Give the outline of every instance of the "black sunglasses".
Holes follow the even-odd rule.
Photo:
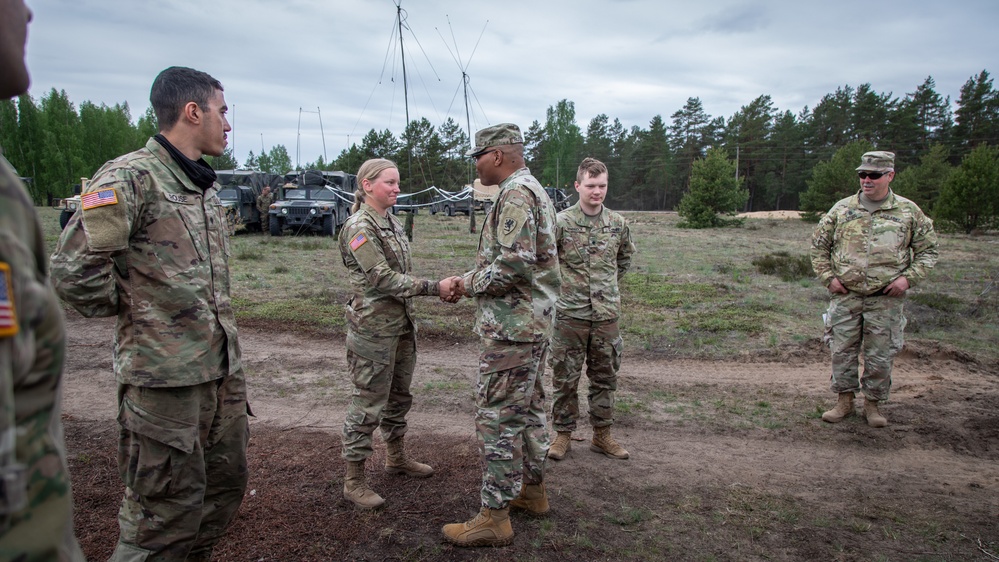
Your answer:
[[[878,180],[886,174],[882,172],[872,172],[860,171],[857,176],[861,179],[865,179],[869,178],[873,180]]]

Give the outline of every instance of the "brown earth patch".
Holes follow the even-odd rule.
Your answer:
[[[507,549],[458,549],[441,541],[440,526],[468,518],[478,509],[479,464],[472,424],[476,349],[466,343],[421,342],[407,445],[411,456],[435,466],[436,476],[422,481],[382,473],[384,446],[378,441],[367,471],[373,488],[387,498],[386,508],[376,513],[355,512],[343,499],[339,433],[349,395],[342,338],[298,332],[293,326],[243,327],[241,339],[255,417],[251,422],[250,485],[237,519],[216,551],[216,559],[234,561],[439,560],[996,560],[999,548],[999,373],[926,342],[915,342],[897,359],[892,401],[884,408],[891,426],[875,431],[856,416],[834,426],[819,421],[817,413],[830,405],[827,358],[813,343],[766,358],[731,361],[696,361],[629,352],[620,379],[615,435],[632,453],[631,461],[615,461],[590,452],[585,441],[575,441],[567,460],[550,464],[547,480],[553,512],[540,520],[514,514],[515,542]],[[111,371],[111,320],[86,320],[70,312],[65,418],[76,506],[76,529],[89,560],[107,559],[117,538],[116,511],[122,493],[115,463],[114,381]],[[591,431],[585,426],[574,436],[588,440]]]

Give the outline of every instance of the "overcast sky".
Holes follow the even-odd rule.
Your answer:
[[[581,129],[599,113],[645,128],[657,113],[666,120],[691,97],[699,97],[708,115],[728,117],[760,95],[770,94],[777,109],[798,112],[840,86],[870,83],[876,91],[903,97],[932,75],[938,92],[956,101],[962,83],[980,71],[999,72],[999,2],[992,0],[905,0],[814,2],[810,0],[549,0],[485,2],[450,0],[402,0],[403,32],[410,118],[426,117],[436,127],[449,117],[467,126],[461,69],[467,71],[472,130],[509,120],[526,130],[534,120],[544,123],[547,109],[563,98],[573,102]],[[249,152],[284,144],[294,163],[312,161],[325,152],[330,160],[373,128],[400,134],[406,119],[395,0],[25,0],[35,15],[29,29],[28,62],[33,80],[30,92],[37,100],[52,88],[65,90],[73,102],[128,103],[135,120],[147,109],[150,83],[161,69],[175,64],[210,72],[223,83],[234,127],[229,141],[241,163]]]

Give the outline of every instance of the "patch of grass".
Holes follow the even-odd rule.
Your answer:
[[[780,277],[783,281],[790,282],[796,281],[814,276],[809,255],[801,254],[794,256],[785,251],[779,251],[762,256],[753,258],[751,262],[759,273],[766,275],[774,275]]]
[[[652,511],[644,507],[637,507],[621,506],[621,511],[617,513],[609,513],[604,516],[609,521],[620,526],[624,526],[635,525],[647,520],[651,519],[653,515]]]
[[[963,301],[959,298],[944,294],[924,292],[909,294],[909,299],[914,302],[942,312],[955,313],[960,311],[963,307]]]
[[[820,314],[828,306],[828,293],[804,268],[813,226],[803,221],[746,221],[761,228],[679,229],[679,216],[666,213],[625,212],[637,247],[629,272],[623,277],[621,329],[627,349],[642,349],[667,356],[724,359],[747,354],[774,356],[792,345],[809,345],[821,336]],[[334,238],[312,235],[271,237],[264,233],[242,233],[231,238],[232,297],[245,299],[239,308],[242,319],[269,320],[261,314],[272,310],[306,328],[342,325],[343,304],[351,290]],[[936,340],[989,365],[999,362],[999,289],[980,297],[999,267],[995,232],[979,236],[940,234],[940,261],[911,295],[909,337]],[[437,280],[473,268],[478,235],[469,233],[466,218],[421,215],[416,216],[412,275]],[[477,337],[471,329],[476,307],[469,298],[451,306],[429,297],[413,298],[422,337],[435,335],[472,343]],[[57,209],[38,207],[49,253],[53,251],[60,232]],[[333,301],[316,294],[323,287],[344,298],[333,307],[307,310],[315,299],[322,306]],[[792,282],[777,281],[782,267],[803,276]],[[767,268],[770,261],[775,273],[761,273],[754,260]]]

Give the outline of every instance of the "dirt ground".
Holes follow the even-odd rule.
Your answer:
[[[620,378],[617,437],[631,451],[631,461],[615,461],[590,452],[585,441],[576,440],[566,461],[549,463],[547,482],[553,512],[543,519],[514,514],[515,544],[505,549],[457,549],[441,541],[440,526],[465,519],[477,511],[479,465],[472,423],[476,350],[474,344],[421,340],[407,448],[411,456],[435,466],[434,478],[414,480],[383,474],[384,448],[379,439],[368,471],[370,484],[388,500],[385,509],[374,513],[355,512],[340,496],[344,466],[339,454],[339,433],[349,395],[343,339],[282,329],[242,326],[240,334],[251,395],[250,488],[234,524],[216,551],[218,561],[368,560],[999,560],[999,374],[991,367],[976,365],[927,342],[911,342],[896,363],[892,401],[884,408],[891,426],[875,431],[856,416],[834,426],[820,422],[817,412],[833,402],[827,387],[828,359],[816,343],[783,353],[778,361],[701,362],[628,352]],[[75,496],[77,533],[90,560],[105,560],[115,544],[121,486],[115,465],[115,390],[111,366],[112,323],[109,319],[87,320],[69,312],[70,333],[64,413]],[[588,439],[591,431],[585,426],[575,435]]]

